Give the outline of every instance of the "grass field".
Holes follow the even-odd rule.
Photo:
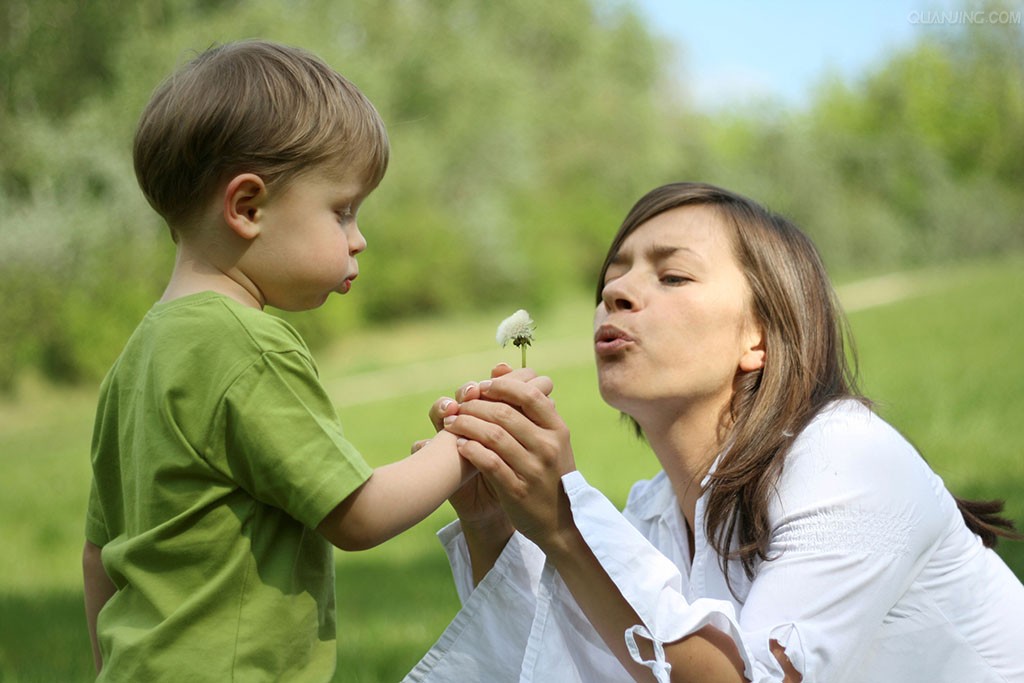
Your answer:
[[[878,402],[878,410],[917,445],[954,492],[968,497],[1006,497],[1009,515],[1024,522],[1024,365],[1015,362],[1024,348],[1024,258],[1018,256],[997,261],[918,273],[871,288],[845,289],[861,363],[863,389]],[[80,582],[82,523],[89,478],[88,452],[95,387],[61,391],[28,384],[15,401],[0,402],[0,682],[69,682],[89,680],[91,661],[84,623]],[[410,324],[353,337],[318,355],[327,387],[338,403],[348,434],[374,465],[396,459],[429,430],[425,415],[431,400],[467,379],[480,378],[499,360],[515,361],[518,352],[498,349],[493,342],[494,326],[506,312],[439,323]],[[434,531],[453,517],[447,505],[422,524],[392,542],[369,552],[337,555],[341,663],[336,681],[370,683],[397,681],[416,663],[459,607]],[[657,464],[597,395],[589,348],[590,306],[577,300],[538,317],[538,338],[528,362],[555,379],[557,404],[571,428],[578,465],[588,478],[621,506],[632,481],[655,474]],[[1024,543],[1003,543],[1000,551],[1019,577],[1024,576]]]

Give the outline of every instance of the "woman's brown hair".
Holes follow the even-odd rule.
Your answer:
[[[790,447],[797,436],[825,406],[836,399],[849,398],[869,404],[857,389],[854,368],[847,356],[847,344],[851,339],[845,317],[818,252],[809,238],[791,222],[747,198],[715,186],[698,183],[673,183],[652,190],[633,206],[613,240],[598,279],[597,303],[601,302],[606,271],[625,239],[642,224],[665,211],[685,206],[712,206],[732,229],[731,237],[737,260],[750,286],[752,310],[764,333],[766,361],[762,369],[742,375],[723,423],[727,431],[721,441],[729,444],[710,478],[706,510],[706,535],[724,563],[738,558],[750,578],[758,561],[766,560],[770,533],[769,502]],[[968,501],[956,499],[966,524],[990,548],[1000,536],[1019,538],[1011,522],[999,516],[1003,501]]]

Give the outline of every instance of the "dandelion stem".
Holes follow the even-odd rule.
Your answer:
[[[526,367],[526,350],[527,344],[523,344],[520,346],[521,350],[522,363],[521,367],[524,368]]]

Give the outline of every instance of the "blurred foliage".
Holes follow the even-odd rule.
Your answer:
[[[157,83],[192,54],[216,43],[257,36],[306,47],[324,58],[366,92],[385,118],[394,147],[390,172],[360,214],[371,247],[361,259],[363,277],[352,295],[312,313],[289,317],[314,345],[357,326],[503,304],[541,309],[570,289],[589,288],[609,238],[628,208],[646,189],[670,180],[703,179],[744,192],[793,217],[811,233],[834,268],[852,270],[891,268],[1022,247],[1024,206],[1024,39],[1020,24],[970,24],[932,28],[856,82],[824,81],[806,110],[790,111],[771,104],[730,112],[700,113],[687,105],[668,71],[668,47],[654,38],[627,0],[491,3],[474,0],[297,0],[286,6],[266,0],[106,0],[0,0],[0,329],[0,389],[11,389],[26,369],[61,381],[94,380],[108,366],[139,319],[162,290],[174,253],[165,229],[135,187],[129,147],[137,116]]]

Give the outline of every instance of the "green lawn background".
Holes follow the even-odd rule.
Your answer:
[[[1007,498],[1009,515],[1024,522],[1024,368],[1019,361],[1024,347],[1024,257],[1015,254],[996,261],[938,268],[874,282],[874,287],[841,287],[857,341],[864,390],[877,401],[877,410],[913,441],[956,494],[971,497]],[[57,390],[28,383],[16,400],[0,401],[0,682],[89,681],[90,657],[83,616],[80,573],[83,516],[89,481],[88,453],[95,387]],[[426,411],[432,400],[466,380],[483,378],[494,362],[517,360],[517,349],[501,350],[492,341],[497,322],[511,310],[438,322],[413,323],[346,338],[318,356],[325,384],[338,404],[348,435],[374,465],[404,456],[413,440],[429,434]],[[454,518],[447,504],[429,519],[392,542],[368,552],[337,555],[340,666],[336,680],[374,683],[399,680],[429,647],[459,607],[434,530]],[[557,404],[572,430],[577,463],[588,479],[621,506],[632,481],[655,474],[657,463],[597,395],[589,346],[591,306],[581,297],[538,316],[537,342],[529,353],[529,363],[555,379]],[[1024,543],[1004,543],[999,550],[1018,576],[1024,576]]]

